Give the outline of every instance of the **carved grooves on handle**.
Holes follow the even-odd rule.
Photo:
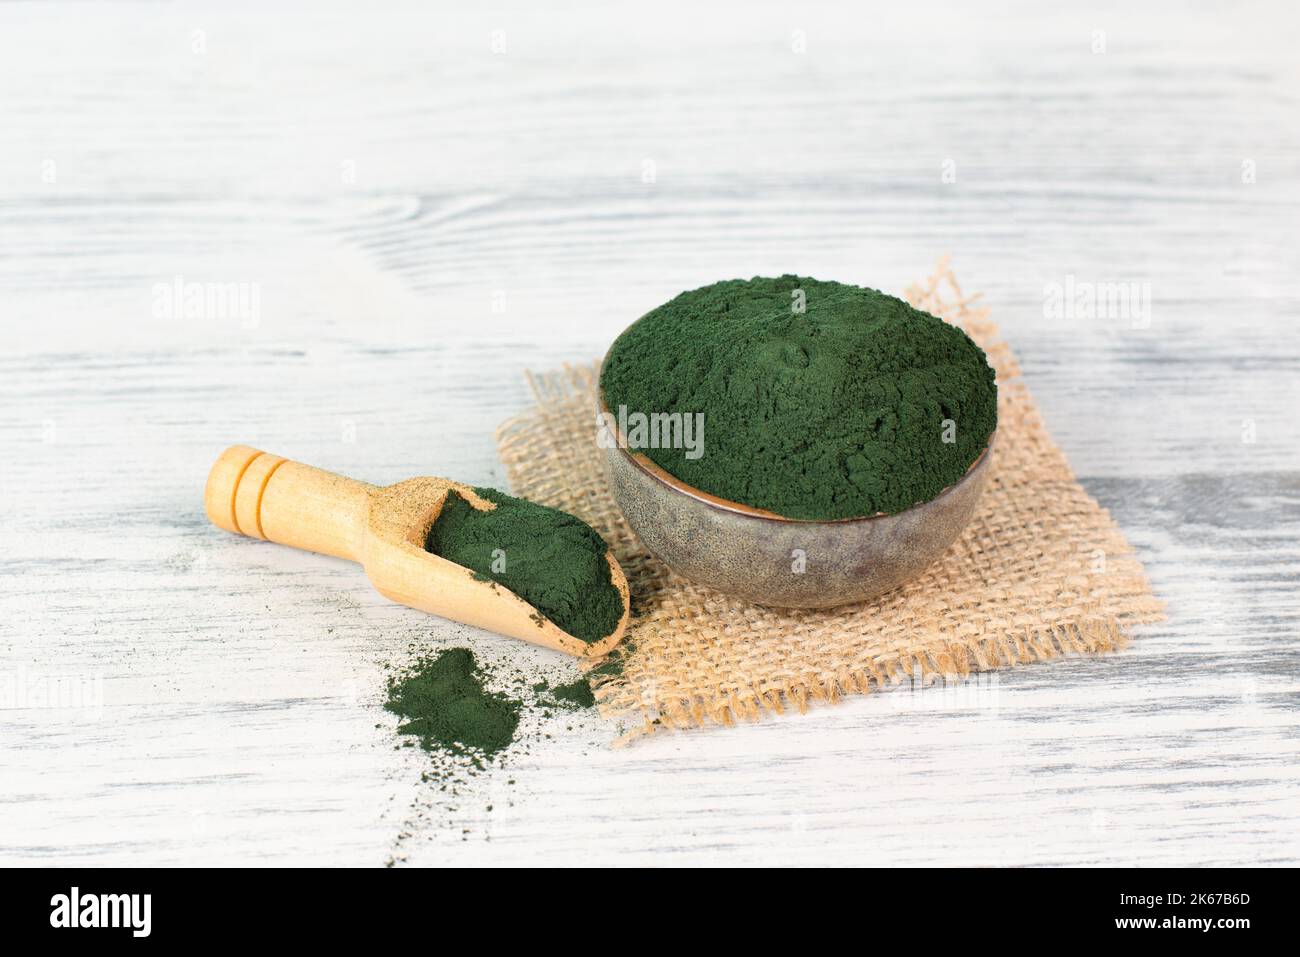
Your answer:
[[[234,524],[241,534],[266,540],[262,522],[262,508],[266,489],[272,476],[288,460],[262,451],[245,465],[236,481],[232,495],[232,516]]]
[[[245,534],[240,527],[238,522],[236,505],[238,492],[241,483],[251,464],[266,453],[259,452],[249,458],[240,469],[231,487],[230,493],[229,510],[230,521],[236,531]]]
[[[258,538],[267,539],[262,527],[262,504],[266,489],[272,476],[288,460],[281,458],[269,468],[261,482],[258,492],[256,506],[256,523]]]

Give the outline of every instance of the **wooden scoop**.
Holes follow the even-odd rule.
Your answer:
[[[625,576],[611,552],[606,554],[612,581],[622,597],[624,612],[611,635],[589,644],[559,629],[530,604],[501,585],[476,578],[472,571],[424,550],[426,535],[441,511],[448,492],[454,490],[474,508],[488,512],[497,506],[475,494],[470,487],[441,478],[420,476],[383,488],[347,478],[238,444],[225,450],[211,468],[205,491],[205,507],[211,522],[228,531],[359,562],[377,590],[391,601],[584,658],[604,655],[622,639],[629,620],[629,595]]]

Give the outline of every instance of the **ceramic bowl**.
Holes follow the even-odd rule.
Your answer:
[[[899,513],[830,521],[790,519],[713,496],[681,482],[640,453],[613,444],[604,450],[612,494],[628,523],[646,547],[676,572],[702,585],[763,605],[791,608],[820,608],[870,600],[912,579],[947,551],[970,520],[986,480],[993,444],[993,438],[959,481],[928,501]],[[602,395],[599,408],[610,422]]]

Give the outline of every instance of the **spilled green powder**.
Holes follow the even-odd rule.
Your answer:
[[[611,412],[703,414],[702,454],[694,455],[689,447],[636,449],[683,482],[717,496],[796,519],[829,520],[898,512],[933,498],[960,479],[986,446],[997,422],[995,375],[982,351],[964,332],[893,297],[865,288],[790,275],[721,282],[682,294],[638,320],[614,342],[600,377],[606,404]]]
[[[443,651],[434,657],[420,659],[406,674],[390,679],[385,709],[405,719],[398,729],[399,734],[416,736],[426,750],[438,749],[458,753],[472,751],[489,758],[512,743],[519,720],[521,703],[505,695],[485,690],[480,670],[470,649],[456,648]]]
[[[517,498],[490,488],[474,488],[475,493],[498,506],[490,511],[478,511],[456,492],[449,493],[441,513],[429,531],[425,545],[427,550],[496,582],[520,596],[563,631],[589,644],[613,633],[624,613],[622,597],[612,581],[605,542],[594,529],[570,514]]]
[[[624,675],[627,660],[634,654],[636,647],[635,643],[631,638],[626,638],[611,651],[601,663],[587,672],[587,680],[617,679]]]
[[[385,708],[400,717],[398,749],[423,746],[417,788],[394,836],[385,865],[395,866],[406,861],[411,843],[439,836],[466,841],[476,837],[491,840],[491,819],[501,807],[511,808],[528,795],[528,788],[516,789],[517,775],[505,770],[551,740],[561,728],[572,733],[579,721],[589,726],[595,723],[594,696],[585,676],[568,683],[551,684],[532,666],[517,668],[504,661],[485,668],[468,648],[452,648],[430,655],[424,637],[410,643],[411,660],[402,665],[391,664]],[[572,675],[576,670],[570,665],[563,670]]]
[[[590,684],[584,677],[571,683],[557,686],[551,689],[551,695],[555,700],[578,708],[591,708],[595,706],[595,698]]]
[[[534,685],[533,690],[540,695],[549,694],[550,700],[538,697],[540,701],[560,706],[581,709],[595,707],[595,698],[590,684],[587,679],[583,677],[573,682],[552,687],[545,682]]]

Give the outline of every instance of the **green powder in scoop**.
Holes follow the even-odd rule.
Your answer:
[[[929,500],[960,479],[986,447],[998,421],[995,376],[982,350],[960,329],[876,290],[788,275],[721,282],[682,294],[644,316],[620,335],[609,351],[600,379],[606,406],[615,417],[685,414],[702,423],[702,440],[693,446],[635,448],[679,480],[713,495],[796,519],[831,520],[899,512]]]
[[[475,493],[497,506],[488,512],[476,509],[457,493],[451,492],[426,538],[425,549],[498,583],[522,598],[563,631],[589,644],[613,633],[625,610],[622,598],[612,580],[605,542],[594,529],[570,514],[501,493],[491,488],[474,488]]]

